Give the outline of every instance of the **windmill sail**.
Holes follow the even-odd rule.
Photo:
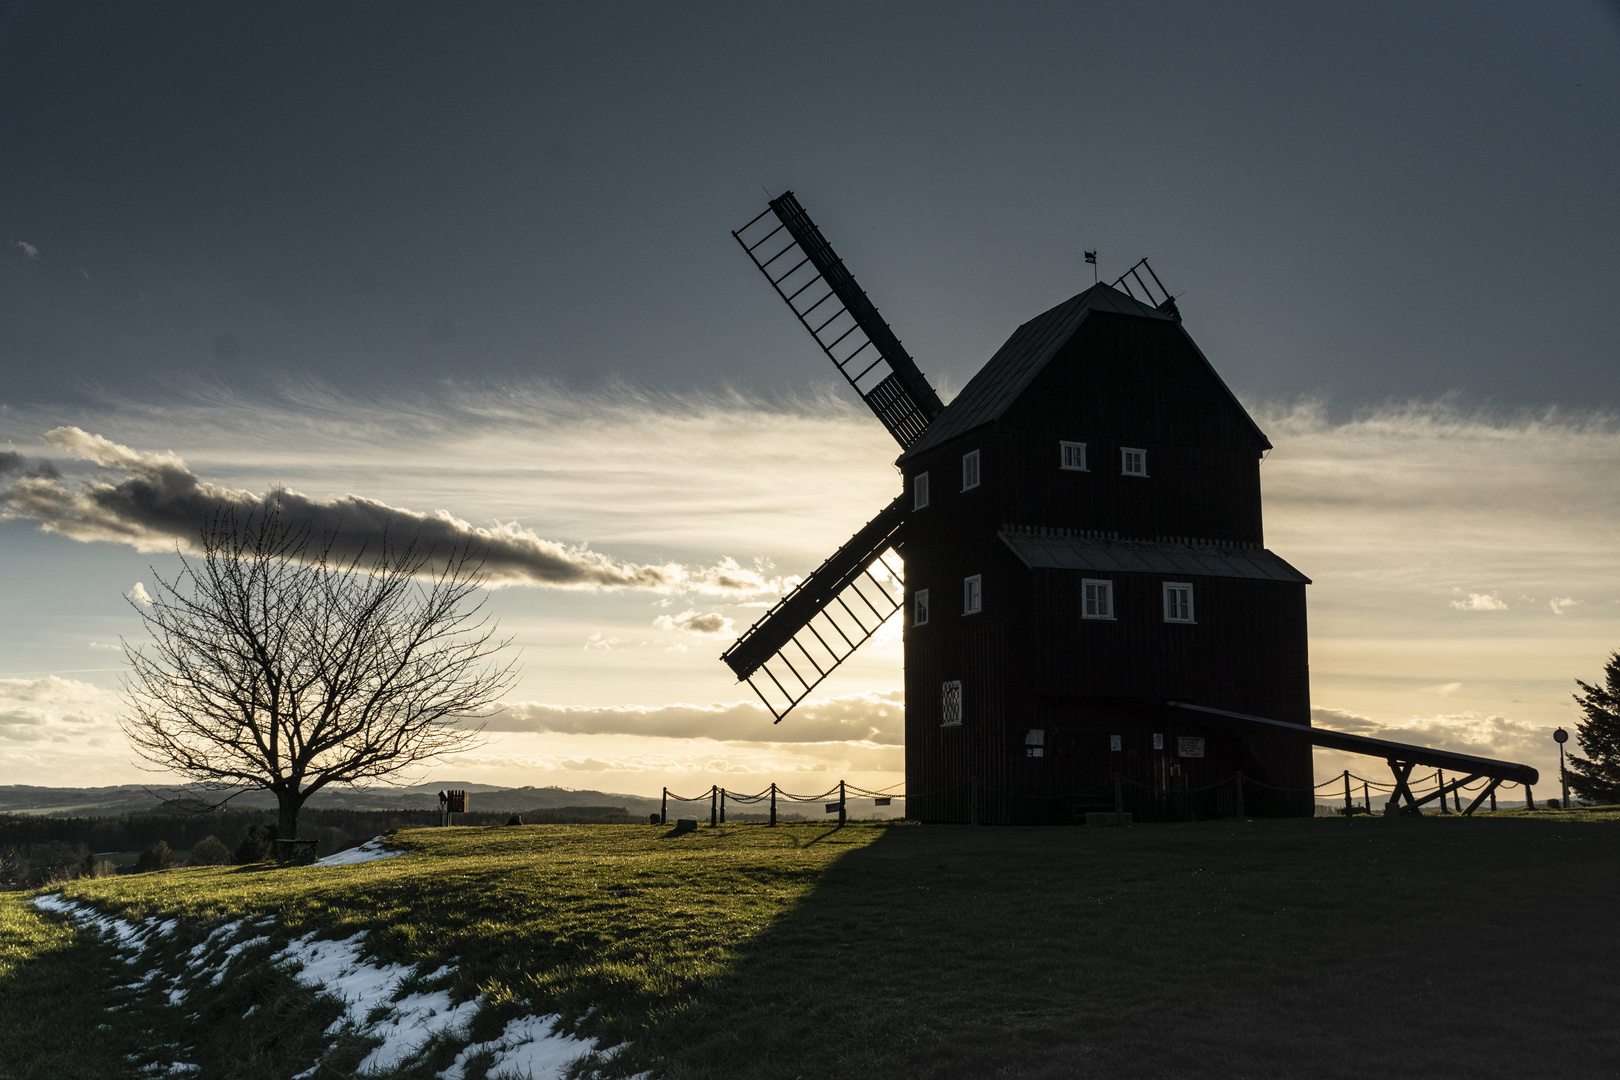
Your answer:
[[[887,507],[749,629],[721,657],[740,679],[748,681],[778,722],[900,608],[903,602],[902,570],[889,562],[888,553],[905,516],[903,496]]]
[[[1112,283],[1112,287],[1123,291],[1134,299],[1143,300],[1155,308],[1179,321],[1181,317],[1174,298],[1164,287],[1144,257]],[[1141,272],[1145,269],[1152,283],[1142,277]],[[1137,297],[1137,289],[1143,293],[1142,297]],[[1132,287],[1133,280],[1136,288]]]
[[[767,210],[732,234],[829,358],[903,448],[908,447],[943,409],[941,401],[897,338],[790,190],[769,203]]]

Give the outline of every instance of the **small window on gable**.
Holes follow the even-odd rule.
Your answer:
[[[1193,589],[1191,584],[1185,583],[1166,582],[1163,586],[1164,610],[1164,621],[1176,623],[1194,623]]]
[[[916,475],[913,480],[914,498],[914,510],[920,510],[928,507],[930,503],[929,473],[923,472]]]
[[[1125,447],[1121,451],[1121,470],[1123,475],[1142,477],[1148,477],[1145,449]]]
[[[1064,470],[1079,471],[1087,471],[1086,444],[1081,442],[1060,441],[1060,468]]]
[[[913,626],[923,626],[929,622],[929,590],[924,589],[914,591]]]
[[[1112,582],[1108,580],[1094,579],[1082,579],[1083,593],[1083,603],[1082,616],[1086,619],[1115,619],[1112,597]]]
[[[980,453],[977,449],[962,456],[962,490],[966,491],[978,487],[980,483]]]
[[[960,680],[945,681],[942,685],[942,726],[959,726],[962,722],[962,684]]]
[[[964,615],[976,614],[982,611],[982,575],[972,575],[964,579],[963,608]]]

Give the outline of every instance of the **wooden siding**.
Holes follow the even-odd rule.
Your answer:
[[[930,589],[930,624],[906,629],[908,815],[925,820],[1007,822],[1069,821],[1088,809],[1110,808],[1117,774],[1129,807],[1147,817],[1191,806],[1189,792],[1241,772],[1252,781],[1244,803],[1249,812],[1309,813],[1312,800],[1308,790],[1312,777],[1310,747],[1302,741],[1247,732],[1163,704],[1175,699],[1308,725],[1309,699],[1305,585],[1283,582],[1128,573],[1097,575],[1026,567],[995,534],[1002,525],[1084,529],[1144,540],[1175,536],[1256,543],[1263,541],[1257,434],[1179,327],[1154,320],[1100,314],[1089,318],[999,421],[907,461],[907,486],[918,471],[930,471],[931,506],[908,515],[902,547],[908,592]],[[1116,620],[1081,619],[1081,580],[1092,575],[1113,580]],[[1164,622],[1161,587],[1166,579],[1193,584],[1196,625]],[[941,728],[941,684],[960,679],[963,685],[963,724]],[[1089,471],[1060,470],[1059,439],[1087,443]],[[1147,449],[1148,478],[1121,476],[1119,447]],[[962,614],[962,579],[971,573],[983,576],[983,611]],[[961,454],[980,451],[980,486],[961,492]],[[1206,758],[1180,760],[1173,751],[1181,734],[1206,738]],[[1042,757],[1027,756],[1024,737],[1033,728],[1046,734]],[[1122,750],[1109,750],[1109,736],[1121,735]],[[1153,735],[1164,736],[1165,749],[1153,750]]]

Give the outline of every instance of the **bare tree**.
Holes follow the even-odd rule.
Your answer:
[[[300,810],[309,797],[326,786],[377,780],[481,742],[481,727],[466,722],[495,702],[512,681],[514,665],[498,656],[509,642],[497,640],[482,607],[480,565],[463,547],[440,559],[411,542],[337,561],[304,530],[287,526],[273,510],[241,518],[228,511],[215,515],[201,531],[201,557],[185,558],[173,579],[158,578],[149,603],[134,603],[153,641],[124,649],[133,670],[126,686],[123,730],[142,757],[214,790],[263,788],[278,797],[280,838],[296,839]]]

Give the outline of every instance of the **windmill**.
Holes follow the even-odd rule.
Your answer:
[[[945,407],[915,362],[794,195],[788,190],[732,235],[829,360],[905,451],[918,441]],[[898,533],[906,514],[904,495],[896,498],[748,630],[721,657],[741,681],[747,681],[778,722],[901,608],[903,572],[896,568]],[[1133,296],[1138,291],[1174,315],[1175,303],[1143,258],[1113,284]]]
[[[732,235],[819,347],[899,444],[904,489],[744,634],[721,657],[780,721],[891,617],[904,615],[907,817],[934,821],[1069,822],[1101,809],[1164,818],[1193,812],[1310,814],[1314,808],[1312,745],[1375,755],[1390,762],[1406,811],[1484,777],[1475,807],[1503,782],[1535,783],[1532,767],[1311,728],[1305,576],[1263,545],[1260,464],[1271,444],[1186,331],[1175,302],[1144,258],[1110,284],[1098,283],[1020,325],[947,407],[790,190]],[[1420,798],[1414,795],[1416,765],[1454,770],[1453,781]]]

